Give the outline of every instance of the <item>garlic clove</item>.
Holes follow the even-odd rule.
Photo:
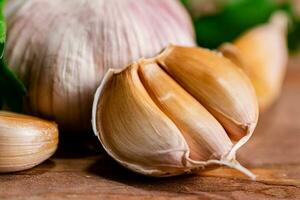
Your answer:
[[[139,62],[140,66],[138,71],[141,79],[147,91],[158,106],[177,126],[183,135],[190,149],[190,158],[199,161],[205,161],[211,159],[219,159],[225,156],[231,149],[233,145],[222,126],[218,122],[202,105],[187,92],[158,66],[156,62],[143,60]]]
[[[185,169],[184,157],[188,155],[188,147],[180,132],[173,122],[158,108],[147,93],[138,76],[138,65],[134,64],[123,71],[109,70],[101,84],[104,88],[99,89],[96,95],[94,106],[93,120],[94,130],[106,151],[121,164],[130,169],[146,175],[158,176],[171,175],[182,173]]]
[[[237,141],[245,136],[250,137],[257,123],[258,115],[258,108],[255,93],[248,77],[230,61],[219,53],[200,48],[194,48],[174,46],[170,46],[161,53],[156,59],[160,66],[187,91],[199,101],[223,126],[232,140]],[[240,140],[240,145],[247,141],[246,137],[242,143]]]
[[[18,114],[0,111],[0,173],[4,173],[13,172],[24,170],[31,168],[41,163],[46,160],[53,155],[57,148],[58,142],[58,130],[56,124],[51,122],[46,121],[36,118],[29,116]]]
[[[223,44],[220,48],[224,55],[233,61],[237,65],[242,68],[251,80],[255,88],[259,103],[259,106],[261,111],[265,110],[272,105],[272,104],[278,97],[280,93],[282,84],[286,69],[288,58],[288,51],[286,43],[286,35],[288,20],[284,13],[279,12],[273,15],[269,23],[254,28],[244,34],[231,44]]]

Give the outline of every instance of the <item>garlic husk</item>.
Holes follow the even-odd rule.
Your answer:
[[[188,153],[188,147],[179,130],[174,124],[155,104],[147,93],[138,77],[137,70],[137,65],[132,65],[133,70],[127,70],[122,73],[116,73],[115,77],[113,70],[109,71],[103,83],[105,86],[105,93],[99,94],[101,101],[95,105],[100,112],[94,114],[97,119],[93,121],[100,133],[98,136],[104,147],[109,154],[123,165],[135,171],[145,174],[162,175],[164,172],[163,168],[167,168],[170,173],[176,173],[177,169],[184,169],[183,159]],[[99,119],[98,114],[102,115]]]
[[[146,0],[142,1],[130,0],[92,0],[74,0],[70,1],[58,0],[30,0],[26,1],[10,0],[6,8],[8,31],[6,58],[8,63],[24,82],[28,90],[28,107],[30,112],[56,121],[62,129],[71,133],[83,131],[90,128],[90,117],[93,95],[108,68],[119,68],[125,66],[141,57],[151,57],[158,53],[170,43],[191,46],[195,45],[194,40],[194,34],[190,18],[178,1],[170,0]]]
[[[108,71],[95,95],[92,120],[93,128],[102,145],[109,155],[124,166],[136,172],[150,176],[170,176],[193,172],[203,168],[208,165],[225,165],[239,170],[254,179],[254,175],[238,163],[235,158],[236,151],[251,137],[255,124],[251,124],[246,133],[238,140],[233,140],[223,127],[222,121],[218,121],[213,114],[182,86],[179,81],[165,72],[158,62],[161,56],[151,59],[142,59],[124,69],[118,70],[112,69]],[[231,70],[239,71],[237,66],[223,71],[222,76],[226,76]],[[247,92],[254,93],[250,83],[249,88],[245,88],[241,92],[247,96]],[[224,88],[212,87],[214,95]],[[245,80],[241,79],[236,82],[241,85]],[[195,49],[189,48],[192,55]],[[182,61],[179,55],[177,62]],[[185,64],[180,67],[191,67]],[[255,103],[257,98],[253,98]]]
[[[232,60],[235,64],[244,70],[251,80],[255,88],[258,99],[260,110],[263,111],[270,107],[278,97],[280,94],[288,60],[288,49],[286,43],[286,34],[288,22],[287,16],[283,13],[277,12],[271,18],[270,22],[254,28],[250,30],[234,41],[233,44],[227,43],[221,46],[220,49],[225,56]]]
[[[174,122],[189,145],[190,149],[190,157],[193,159],[206,160],[212,157],[220,158],[223,155],[227,154],[231,148],[232,144],[224,129],[210,113],[196,100],[179,85],[156,64],[156,62],[150,61],[139,61],[140,65],[138,70],[140,78],[149,95],[159,108]]]
[[[257,124],[258,116],[258,109],[256,96],[250,81],[246,75],[231,62],[220,53],[201,48],[194,48],[175,46],[170,46],[157,57],[157,60],[161,67],[186,90],[191,94],[207,109],[219,120],[229,135],[232,140],[239,140],[253,130]]]
[[[4,173],[20,171],[24,170],[29,169],[41,163],[49,158],[53,155],[57,148],[58,142],[58,132],[57,125],[54,123],[42,120],[34,117],[12,113],[8,112],[0,111],[0,173]]]

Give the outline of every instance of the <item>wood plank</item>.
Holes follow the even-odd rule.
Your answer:
[[[300,199],[300,99],[300,57],[291,61],[283,89],[283,93],[281,97],[273,108],[261,116],[259,124],[252,139],[242,148],[238,155],[240,161],[258,175],[258,182],[251,181],[237,171],[224,167],[207,170],[196,175],[191,175],[169,178],[149,178],[132,173],[120,166],[107,156],[101,149],[90,144],[88,140],[78,139],[77,143],[68,143],[69,140],[64,139],[63,148],[51,159],[36,168],[26,171],[12,174],[0,175],[0,199],[27,199],[31,200],[40,199],[112,199],[187,199],[214,199],[218,200],[237,199],[245,200],[256,199]],[[90,134],[91,139],[96,139]],[[74,136],[73,141],[77,141]]]

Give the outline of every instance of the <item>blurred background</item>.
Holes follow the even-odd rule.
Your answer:
[[[231,41],[247,30],[255,26],[266,22],[275,11],[284,11],[289,17],[289,22],[288,43],[290,51],[294,52],[299,49],[300,39],[300,0],[182,0],[182,3],[187,7],[193,18],[197,37],[197,41],[200,46],[211,48],[216,48],[220,45],[225,42]]]

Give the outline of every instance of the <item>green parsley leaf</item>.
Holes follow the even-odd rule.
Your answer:
[[[20,112],[22,111],[23,100],[23,96],[26,94],[26,90],[23,84],[22,83],[11,70],[7,66],[3,56],[5,47],[6,33],[6,26],[4,17],[2,13],[2,9],[4,5],[5,1],[4,0],[0,0],[0,109],[5,105],[13,111]]]
[[[223,43],[232,41],[244,32],[253,27],[266,22],[274,12],[280,10],[285,12],[290,17],[290,26],[288,34],[288,45],[291,52],[300,49],[300,19],[296,17],[293,6],[292,1],[287,1],[284,3],[279,4],[274,0],[222,0],[223,8],[216,14],[197,17],[193,17],[198,44],[201,46],[214,49]],[[193,0],[182,0],[183,4],[189,9],[193,6],[191,2]]]
[[[288,35],[288,44],[289,48],[292,52],[293,53],[299,51],[300,47],[300,20],[295,20],[294,24],[292,25],[291,30]]]
[[[269,18],[272,13],[277,9],[277,5],[274,1],[270,0],[230,0],[221,12],[211,16],[205,16],[195,19],[194,20],[195,28],[197,37],[197,41],[199,45],[209,48],[216,48],[220,45],[225,42],[231,41],[234,39],[246,30],[258,24],[266,22]]]
[[[21,112],[22,110],[22,105],[23,97],[26,93],[26,90],[23,84],[18,80],[16,76],[6,65],[6,64],[2,58],[0,61],[0,88],[2,99],[2,100],[6,106],[7,106],[12,110],[16,112]]]

